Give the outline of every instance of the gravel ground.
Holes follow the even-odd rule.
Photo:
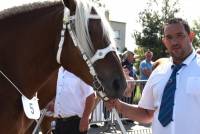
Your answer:
[[[91,127],[90,128],[88,132],[88,134],[122,134],[122,133],[119,126],[117,122],[112,123],[110,122],[109,122],[105,124],[103,123],[97,123],[98,127],[95,128]],[[149,124],[140,124],[136,122],[132,122],[130,123],[125,123],[125,124],[123,123],[125,128],[127,132],[127,134],[152,134],[151,127],[151,125]]]

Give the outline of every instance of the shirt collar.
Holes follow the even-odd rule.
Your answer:
[[[188,65],[189,65],[194,58],[195,58],[196,54],[197,53],[193,50],[191,54],[183,61],[183,64]]]
[[[194,49],[193,48],[192,53],[181,63],[187,66],[190,64],[193,59],[194,57],[195,59],[196,53]],[[173,62],[172,56],[171,58],[170,56],[171,67],[174,65]]]
[[[62,67],[60,67],[59,72],[60,72],[59,76],[60,75],[70,78],[76,77],[76,75],[70,72]]]

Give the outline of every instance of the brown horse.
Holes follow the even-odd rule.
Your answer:
[[[112,39],[110,35],[109,27],[106,22],[104,17],[101,17],[97,10],[93,7],[85,0],[63,0],[65,1],[38,3],[25,5],[5,10],[0,13],[0,71],[2,72],[0,75],[0,98],[2,110],[0,112],[0,133],[9,134],[25,133],[27,127],[29,127],[30,121],[26,118],[22,107],[21,96],[23,95],[30,99],[32,98],[37,91],[41,90],[48,80],[55,72],[59,68],[60,64],[66,69],[72,72],[89,84],[92,85],[94,80],[97,87],[98,83],[105,88],[98,88],[104,90],[98,92],[103,96],[101,97],[108,96],[106,97],[116,98],[121,96],[126,86],[126,83],[118,57],[111,47]],[[44,98],[48,93],[41,97]],[[40,104],[44,106],[47,104]],[[42,103],[48,102],[47,100]]]

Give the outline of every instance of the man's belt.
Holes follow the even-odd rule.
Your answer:
[[[74,116],[73,116],[62,118],[56,118],[57,121],[69,121],[75,119],[80,119],[80,117],[76,115]]]

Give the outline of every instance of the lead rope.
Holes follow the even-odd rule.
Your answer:
[[[41,113],[41,115],[38,121],[37,119],[36,122],[37,123],[32,133],[32,134],[36,134],[37,130],[39,129],[40,125],[42,122],[44,118],[47,111],[47,110],[48,109],[44,108]]]

